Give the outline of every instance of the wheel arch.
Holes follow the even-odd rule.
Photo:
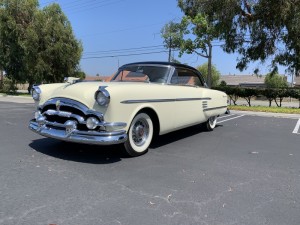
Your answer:
[[[140,109],[134,116],[133,118],[140,113],[145,113],[149,115],[153,123],[154,129],[154,136],[157,136],[159,134],[160,130],[160,123],[159,118],[156,112],[153,108],[147,107],[143,107],[145,108]]]

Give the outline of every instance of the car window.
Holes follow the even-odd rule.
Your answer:
[[[149,82],[158,83],[166,83],[168,75],[169,69],[168,67],[152,66],[147,66],[133,65],[135,66],[130,66],[122,68],[114,78],[113,81],[140,81],[145,82],[145,81]]]
[[[170,82],[172,84],[179,85],[198,86],[204,86],[203,83],[197,74],[193,71],[189,69],[183,68],[176,68]]]

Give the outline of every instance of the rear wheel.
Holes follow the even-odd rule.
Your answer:
[[[212,131],[215,127],[217,123],[217,117],[215,116],[211,117],[204,123],[204,128],[208,131]]]
[[[134,118],[130,126],[128,133],[128,138],[126,142],[124,144],[126,152],[131,156],[138,156],[146,153],[151,142],[153,137],[154,127],[153,128],[153,123],[149,115],[145,113],[138,113]]]

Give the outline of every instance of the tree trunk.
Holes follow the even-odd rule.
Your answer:
[[[4,78],[4,74],[2,70],[0,72],[0,90],[4,89],[3,88]]]
[[[251,97],[247,98],[245,98],[250,108],[251,106]]]
[[[282,104],[283,98],[280,98],[280,107],[282,107]]]
[[[279,105],[276,98],[274,99],[277,106],[278,108],[279,106]]]
[[[28,94],[31,94],[31,90],[33,86],[33,82],[29,82],[29,85],[27,91],[28,89]]]

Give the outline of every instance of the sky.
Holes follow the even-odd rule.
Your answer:
[[[98,74],[102,76],[106,76],[114,74],[117,70],[118,66],[128,63],[143,61],[168,61],[168,52],[163,46],[163,40],[160,34],[161,28],[170,21],[179,22],[183,15],[179,7],[177,7],[177,0],[73,0],[40,0],[40,8],[52,3],[58,3],[71,23],[76,38],[82,42],[83,48],[83,54],[80,63],[81,70],[85,72],[88,76],[95,76]],[[236,69],[238,54],[225,54],[220,47],[216,46],[213,49],[213,63],[222,75],[247,74],[252,74],[255,68],[259,67],[262,75],[268,73],[269,69],[268,64],[265,65],[258,62],[251,64],[248,69],[242,72]],[[207,59],[193,55],[184,55],[179,59],[178,52],[174,52],[174,57],[182,63],[195,67],[207,62]],[[284,74],[286,69],[280,68],[279,73]]]

